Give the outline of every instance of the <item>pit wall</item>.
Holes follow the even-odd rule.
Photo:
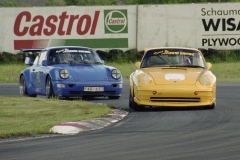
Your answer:
[[[216,3],[212,4],[197,4],[165,5],[142,5],[120,6],[87,6],[81,7],[77,6],[57,7],[36,7],[0,8],[0,52],[19,53],[20,48],[42,48],[61,45],[70,45],[85,46],[100,50],[107,51],[111,49],[120,49],[124,51],[135,48],[139,51],[149,47],[159,47],[163,46],[203,48],[209,48],[221,50],[231,50],[240,49],[240,11],[239,7],[240,3]]]

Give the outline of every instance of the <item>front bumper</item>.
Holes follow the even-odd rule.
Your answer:
[[[56,95],[62,97],[73,97],[92,96],[96,97],[99,96],[104,96],[102,97],[109,96],[120,96],[122,92],[122,82],[101,81],[80,82],[62,81],[53,81],[52,83],[55,96]],[[101,91],[89,92],[84,91],[84,87],[103,87],[105,91]]]
[[[197,87],[194,85],[173,86],[165,85],[157,85],[159,86],[151,87],[141,87],[137,88],[137,86],[134,90],[134,96],[135,94],[134,101],[139,105],[148,106],[179,107],[195,107],[210,106],[214,103],[216,102],[216,87]]]

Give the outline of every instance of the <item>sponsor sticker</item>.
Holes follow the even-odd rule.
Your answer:
[[[105,33],[109,34],[124,33],[128,33],[128,23],[127,10],[104,10],[104,23]]]
[[[181,81],[185,79],[185,75],[181,74],[166,74],[165,77],[166,80],[173,81]]]

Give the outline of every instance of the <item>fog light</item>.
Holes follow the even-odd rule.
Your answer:
[[[65,88],[65,84],[57,84],[57,88]]]
[[[119,84],[119,88],[122,88],[122,84]]]
[[[155,91],[151,92],[155,95],[157,94],[157,91]]]

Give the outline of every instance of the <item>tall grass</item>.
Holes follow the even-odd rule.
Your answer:
[[[20,72],[27,67],[25,64],[15,63],[11,64],[8,63],[0,65],[0,69],[1,73],[0,80],[1,83],[14,83],[18,82],[19,78]]]
[[[230,62],[239,62],[240,60],[240,50],[226,50],[216,51],[216,50],[211,53],[207,54],[205,52],[205,56],[206,60],[207,60],[213,63],[217,63]]]
[[[218,2],[216,3],[223,2],[239,2],[236,0],[219,0],[221,1],[217,0],[121,0],[125,3],[124,4],[130,5],[139,4],[172,4],[187,3],[203,3]]]
[[[214,53],[209,54],[203,52],[205,55],[206,61],[207,61],[213,64],[212,68],[211,69],[213,73],[217,76],[217,80],[220,81],[231,81],[240,82],[240,51],[236,50],[237,51],[214,51]],[[140,61],[141,59],[142,54],[137,52],[136,50],[127,51],[129,52],[114,55],[109,59],[105,60],[105,64],[108,65],[113,66],[119,69],[121,72],[123,76],[125,81],[128,81],[129,75],[136,70],[135,63],[136,61]],[[0,59],[0,68],[1,74],[0,79],[0,83],[17,83],[19,79],[19,75],[22,70],[28,67],[28,66],[24,64],[23,60],[19,59],[20,58],[14,59],[11,57],[9,58],[5,57],[4,59]]]
[[[217,81],[226,82],[240,82],[240,62],[223,62],[221,63],[213,63],[213,65],[211,69],[211,70],[216,77],[217,77]]]

